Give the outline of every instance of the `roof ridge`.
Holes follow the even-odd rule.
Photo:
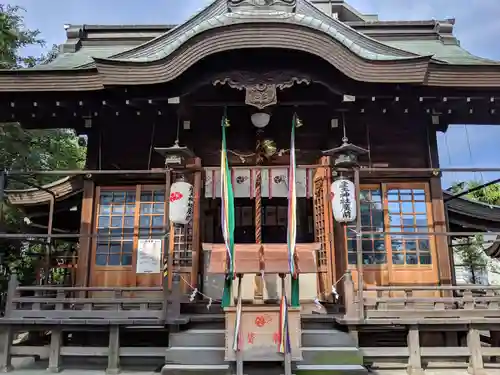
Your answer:
[[[396,56],[409,57],[413,56],[414,57],[419,56],[419,55],[394,47],[392,47],[356,30],[347,24],[339,20],[334,18],[323,12],[315,6],[308,0],[297,0],[297,8],[299,8],[299,4],[303,4],[310,11],[314,13],[316,18],[320,20],[327,18],[331,22],[353,35],[356,35],[358,38],[367,40],[375,46],[379,46],[381,49],[385,48],[387,52],[391,53],[396,53]]]
[[[169,38],[173,39],[178,36],[182,35],[183,29],[189,27],[196,19],[201,17],[209,14],[216,13],[221,4],[220,3],[224,4],[227,0],[214,0],[205,7],[201,9],[196,13],[192,15],[189,19],[182,23],[181,23],[165,33],[157,37],[130,50],[111,56],[107,59],[118,59],[130,57],[135,57],[136,52],[140,52],[144,47],[155,43],[159,40],[165,38]]]
[[[257,13],[240,11],[241,12],[228,12],[227,5],[227,0],[215,0],[202,10],[183,23],[171,30],[149,41],[129,50],[100,60],[109,61],[134,61],[138,62],[147,61],[149,57],[161,59],[176,49],[188,39],[208,29],[230,25],[231,21],[224,25],[224,18],[231,19],[233,23],[243,23],[238,20],[238,16],[245,15],[254,22],[258,21]],[[274,15],[277,21],[296,23],[325,32],[353,51],[355,47],[361,56],[368,59],[378,60],[380,56],[384,60],[390,59],[417,58],[423,56],[384,44],[358,31],[346,24],[327,15],[307,0],[297,0],[294,13],[278,12],[270,12],[269,15]],[[154,49],[164,50],[167,45],[171,47],[169,53],[156,53]],[[264,17],[262,21],[269,22],[274,17]],[[204,21],[209,24],[201,26]],[[292,18],[298,19],[292,22]]]

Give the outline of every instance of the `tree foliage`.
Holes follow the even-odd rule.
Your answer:
[[[85,148],[80,147],[74,131],[66,129],[32,130],[23,129],[21,125],[17,123],[4,123],[0,128],[0,163],[5,171],[14,170],[52,170],[75,169],[81,168],[85,160]],[[35,176],[27,179],[27,182],[35,182],[39,184],[44,184],[54,180],[54,176]],[[30,186],[16,181],[10,181],[8,188],[25,188]]]
[[[53,45],[49,52],[40,56],[23,55],[19,52],[25,47],[32,46],[45,47],[46,43],[40,36],[40,30],[31,30],[25,27],[24,16],[25,11],[22,7],[5,4],[0,4],[0,69],[14,69],[26,67],[32,67],[38,64],[45,63],[52,60],[56,56],[58,48],[57,45]]]
[[[481,283],[485,282],[484,277],[489,272],[500,273],[500,266],[498,262],[490,258],[484,250],[493,243],[485,241],[484,235],[478,235],[456,239],[453,244],[456,261],[466,273],[466,281],[473,284]],[[487,204],[496,205],[500,205],[500,184],[496,183],[465,194],[466,198]],[[481,186],[484,183],[477,181],[471,181],[462,183],[456,183],[449,189],[455,194],[471,190]]]
[[[496,183],[471,192],[466,194],[466,197],[473,200],[476,200],[483,203],[495,205],[500,205],[500,183]],[[466,190],[471,190],[483,185],[483,182],[475,181],[468,181],[470,182],[458,183],[454,183],[450,189],[454,194],[459,193]]]
[[[81,168],[85,160],[85,149],[79,146],[77,137],[74,131],[69,129],[49,129],[25,130],[20,123],[2,123],[0,127],[0,168],[6,171],[15,170],[29,171],[34,170],[75,169]],[[57,54],[57,46],[53,46],[48,53],[40,56],[26,56],[22,54],[23,50],[29,46],[45,47],[45,41],[41,38],[39,30],[31,30],[26,27],[24,17],[25,10],[21,7],[4,4],[0,4],[0,69],[15,69],[30,68],[38,64],[44,64],[50,62]],[[0,274],[0,283],[4,282],[9,272],[13,268],[17,269],[20,275],[26,282],[33,279],[33,259],[29,254],[43,252],[45,246],[38,243],[24,241],[0,240],[0,251],[2,267]],[[19,232],[22,226],[22,213],[4,204],[0,211],[3,226],[0,231]],[[32,176],[27,181],[42,185],[58,178],[43,176]],[[9,181],[7,188],[27,188],[31,186],[15,181]]]

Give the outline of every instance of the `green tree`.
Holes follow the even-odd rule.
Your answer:
[[[0,127],[0,168],[6,171],[13,170],[25,170],[77,169],[82,167],[85,160],[85,149],[79,146],[77,137],[74,131],[69,129],[54,129],[26,130],[18,123],[2,123]],[[26,56],[22,54],[24,48],[30,46],[45,47],[45,42],[40,36],[40,30],[31,30],[26,27],[24,17],[25,10],[21,7],[4,4],[0,4],[0,69],[21,69],[47,63],[56,57],[58,51],[57,46],[53,46],[48,53],[40,56]],[[1,261],[0,283],[5,282],[9,272],[12,268],[17,269],[21,277],[27,282],[33,278],[33,265],[32,258],[25,253],[31,253],[42,252],[44,246],[31,242],[7,240],[0,240]],[[22,214],[4,204],[0,209],[0,224],[4,226],[0,231],[20,232]],[[58,178],[43,176],[31,176],[31,181],[40,185]],[[14,181],[10,181],[7,188],[25,188],[30,186]]]
[[[453,244],[454,254],[456,258],[456,262],[467,272],[468,276],[467,282],[474,284],[481,282],[481,276],[488,272],[500,273],[500,267],[497,261],[492,259],[486,254],[484,250],[490,244],[485,242],[483,234],[455,239]],[[469,199],[492,205],[500,205],[500,184],[493,184],[468,193],[464,196]],[[455,194],[481,186],[483,183],[476,181],[470,181],[462,183],[454,183],[450,189]]]

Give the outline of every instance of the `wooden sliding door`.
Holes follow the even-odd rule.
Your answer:
[[[361,186],[361,209],[363,268],[365,285],[436,285],[439,281],[437,262],[436,241],[432,235],[433,229],[432,206],[427,182],[419,183],[386,183]],[[346,231],[348,264],[353,273],[353,280],[357,283],[356,258],[356,241],[355,222],[347,226]]]
[[[201,184],[201,170],[188,177],[194,186],[194,197],[193,220],[186,226],[174,226],[168,223],[168,219],[165,215],[168,202],[164,185],[139,185],[119,187],[97,187],[96,192],[94,230],[97,235],[92,241],[92,252],[90,272],[90,286],[161,286],[163,282],[163,264],[167,248],[172,257],[174,268],[181,273],[183,289],[190,290],[190,285],[196,286],[198,282],[198,267],[200,252],[200,232],[199,227]],[[161,252],[158,258],[160,267],[153,270],[145,270],[138,266],[138,251],[147,239],[161,243]],[[166,237],[165,228],[170,228]]]
[[[96,187],[96,193],[94,229],[97,236],[93,238],[90,286],[135,286],[134,256],[136,243],[134,235],[139,213],[137,187],[131,186],[129,187]]]
[[[160,286],[162,281],[161,272],[143,273],[138,273],[137,260],[139,244],[143,240],[154,239],[160,240],[162,255],[165,248],[164,237],[166,200],[165,195],[165,185],[138,185],[123,187],[98,187],[96,193],[97,198],[95,208],[96,215],[95,228],[97,235],[93,241],[93,261],[91,267],[91,286]]]

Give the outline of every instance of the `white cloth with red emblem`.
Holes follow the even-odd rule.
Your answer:
[[[171,185],[171,189],[169,199],[169,220],[175,224],[188,224],[192,220],[194,200],[194,188],[190,183],[183,181],[177,181]]]

